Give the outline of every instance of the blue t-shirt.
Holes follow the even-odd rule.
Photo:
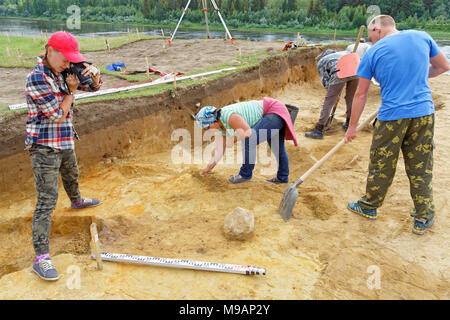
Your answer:
[[[380,85],[382,102],[378,114],[378,120],[387,121],[426,116],[434,113],[434,106],[428,82],[430,59],[439,53],[439,49],[435,42],[427,33],[422,31],[409,30],[388,36],[380,40],[365,53],[358,68],[357,75],[370,80],[373,76]]]

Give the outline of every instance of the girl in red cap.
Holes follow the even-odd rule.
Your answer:
[[[32,230],[33,246],[36,253],[36,261],[32,268],[43,280],[57,280],[59,276],[51,261],[49,251],[49,238],[51,222],[51,216],[56,206],[58,195],[58,174],[60,173],[65,190],[71,201],[71,207],[75,209],[95,206],[101,204],[99,200],[81,197],[78,186],[78,167],[74,147],[74,136],[78,138],[72,123],[74,94],[77,89],[88,91],[97,91],[102,83],[98,68],[85,63],[86,68],[83,72],[83,76],[90,76],[93,84],[81,86],[76,75],[72,74],[63,77],[62,72],[70,67],[70,63],[78,63],[86,61],[79,52],[78,43],[74,36],[67,32],[56,32],[48,40],[45,57],[34,68],[27,78],[26,85],[26,97],[29,114],[26,126],[26,147],[29,151],[34,175],[37,193],[37,204],[33,215]]]

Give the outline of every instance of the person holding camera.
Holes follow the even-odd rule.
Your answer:
[[[78,184],[78,178],[79,172],[74,147],[74,137],[79,138],[72,124],[74,95],[77,90],[90,91],[98,91],[102,83],[98,68],[85,62],[84,58],[79,52],[79,46],[75,37],[67,32],[60,31],[53,34],[48,40],[45,56],[34,68],[27,77],[25,94],[29,113],[26,125],[26,138],[25,145],[30,154],[32,170],[34,175],[37,194],[37,201],[32,222],[32,234],[33,246],[36,253],[36,259],[32,268],[43,280],[57,280],[59,276],[50,258],[49,239],[51,224],[51,215],[56,207],[58,195],[58,173],[61,173],[62,182],[65,190],[71,201],[71,208],[76,209],[85,208],[100,205],[100,200],[81,197]],[[82,65],[81,72],[77,72]]]

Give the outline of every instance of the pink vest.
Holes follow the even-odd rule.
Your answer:
[[[271,113],[276,114],[282,118],[286,122],[285,139],[288,140],[293,140],[295,146],[298,146],[294,129],[291,117],[288,110],[285,105],[281,102],[272,98],[264,97],[263,102],[263,116]]]

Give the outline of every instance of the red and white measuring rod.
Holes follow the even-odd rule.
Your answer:
[[[225,264],[221,263],[208,262],[188,260],[176,259],[153,257],[111,253],[101,253],[101,260],[106,261],[129,263],[141,264],[166,267],[189,269],[220,272],[241,274],[248,275],[266,275],[266,269],[252,266],[244,265]],[[92,254],[92,258],[96,260],[95,254]]]

